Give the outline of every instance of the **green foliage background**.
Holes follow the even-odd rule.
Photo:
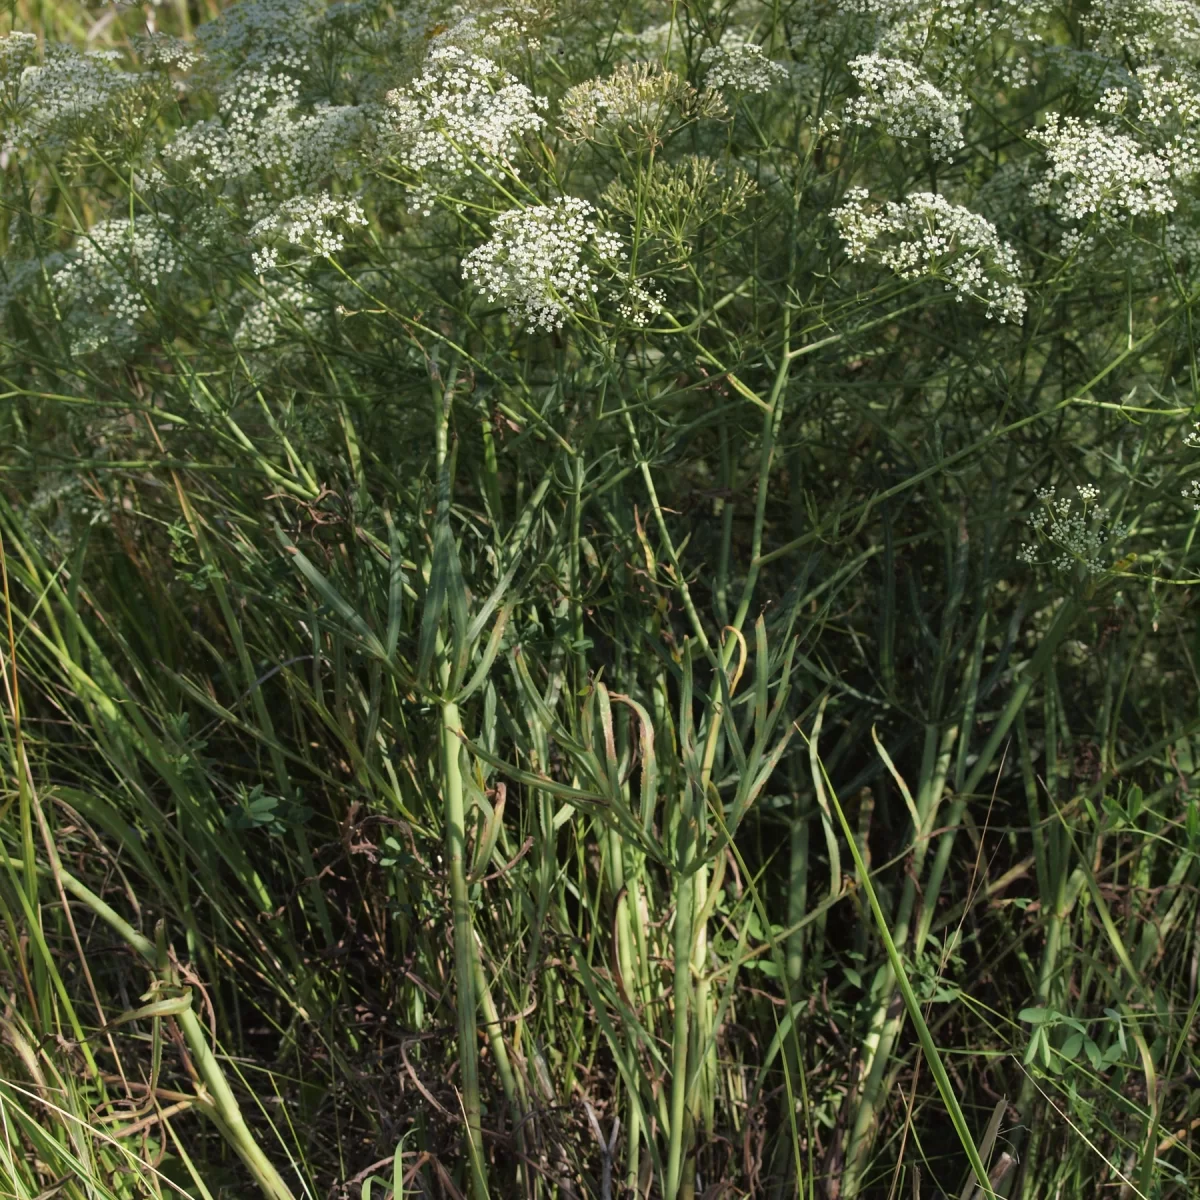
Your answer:
[[[1131,8],[1120,38],[1087,6],[959,10],[773,3],[558,7],[476,13],[508,71],[547,98],[546,124],[460,180],[439,180],[431,217],[408,211],[415,178],[377,115],[463,13],[379,3],[241,3],[193,72],[146,64],[145,21],[184,37],[218,13],[191,6],[94,10],[17,3],[12,29],[113,48],[144,73],[100,105],[31,127],[24,75],[4,76],[0,505],[5,610],[0,879],[0,1191],[11,1196],[654,1196],[1189,1196],[1197,1191],[1200,819],[1193,512],[1186,431],[1197,406],[1190,175],[1174,179],[1175,210],[1074,218],[1036,193],[1046,154],[1031,135],[1051,110],[1083,119],[1148,61],[1186,84],[1197,61],[1157,7]],[[932,271],[907,278],[849,256],[833,214],[857,185],[881,202],[933,191],[986,216],[1023,262],[1024,319],[1003,324]],[[460,266],[505,210],[586,197],[627,254],[555,330],[534,332],[464,281]],[[329,103],[361,109],[364,125],[311,176],[293,159],[200,181],[161,151],[180,126],[221,116],[221,89],[257,56],[275,65],[302,47],[293,122]],[[846,118],[850,59],[897,35],[934,82],[964,98],[963,147],[952,156]],[[258,272],[255,204],[319,192],[361,203],[366,217],[330,255],[282,240],[284,267]],[[591,139],[570,136],[563,96],[633,57],[660,62],[650,114]],[[733,26],[786,68],[766,92],[704,93],[705,69]],[[153,278],[140,242],[102,246],[83,296],[62,283],[99,221],[150,230],[173,264]],[[1107,512],[1090,554],[1027,517],[1084,487]],[[664,293],[662,313],[621,314],[635,284]],[[1128,118],[1146,153],[1176,131]]]

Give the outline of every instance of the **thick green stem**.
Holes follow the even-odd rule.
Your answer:
[[[695,848],[695,805],[689,785],[685,793],[684,809],[680,815],[678,867],[673,951],[674,959],[671,1105],[666,1187],[663,1200],[677,1200],[687,1150],[687,1117],[689,1014],[691,985],[695,874],[691,872]]]
[[[455,643],[440,626],[435,633],[433,653],[442,697],[439,707],[441,785],[446,863],[449,879],[452,916],[459,1062],[466,1145],[473,1200],[486,1200],[488,1190],[482,1136],[481,1104],[478,1068],[478,1041],[476,985],[476,952],[467,878],[465,795],[462,770],[464,740],[459,706],[451,696],[454,674]],[[453,387],[444,385],[439,371],[432,371],[435,412],[435,447],[438,487],[437,519],[440,533],[443,523],[449,521],[452,485],[452,468],[449,440]]]
[[[465,1132],[475,1200],[484,1200],[488,1193],[482,1142],[481,1109],[479,1082],[473,933],[466,870],[464,789],[461,769],[462,727],[457,703],[450,701],[441,704],[441,740],[442,796],[454,939],[455,976],[461,1088],[466,1127]],[[448,686],[450,669],[448,662],[444,662],[441,670],[443,687]]]

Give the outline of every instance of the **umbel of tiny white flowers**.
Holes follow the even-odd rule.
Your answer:
[[[122,217],[99,221],[78,241],[68,261],[51,276],[51,283],[66,309],[79,309],[90,319],[81,339],[77,339],[80,349],[96,347],[109,339],[103,325],[94,319],[97,310],[107,309],[107,323],[117,336],[128,336],[138,318],[148,311],[145,292],[156,288],[178,268],[176,247],[166,228],[148,216],[135,221]]]
[[[1063,219],[1088,229],[1070,228],[1064,238],[1064,249],[1089,245],[1097,234],[1111,234],[1127,226],[1129,217],[1169,215],[1180,203],[1175,189],[1200,174],[1200,92],[1183,79],[1165,78],[1159,66],[1138,69],[1131,85],[1107,89],[1095,107],[1100,117],[1078,118],[1049,113],[1043,126],[1028,135],[1046,149],[1050,166],[1032,191],[1034,201],[1051,205]]]
[[[650,317],[660,315],[663,311],[666,298],[664,290],[656,288],[652,291],[639,282],[635,281],[628,286],[623,296],[619,293],[614,293],[612,299],[617,302],[619,315],[633,325],[639,327],[644,327],[649,323]]]
[[[0,83],[4,88],[6,105],[14,114],[4,139],[16,147],[55,148],[67,143],[80,129],[96,134],[105,119],[117,111],[118,101],[146,85],[143,74],[119,69],[120,53],[109,50],[97,50],[81,53],[70,46],[49,46],[41,65],[28,65],[35,44],[28,40],[33,35],[17,32],[0,39]]]
[[[596,209],[587,201],[574,197],[562,197],[552,204],[511,210],[496,218],[490,239],[467,255],[462,264],[462,273],[490,302],[504,304],[512,317],[530,331],[561,329],[571,306],[584,301],[598,290],[594,266],[586,260],[588,253],[599,261],[614,264],[622,255],[618,236],[600,229],[595,219]]]
[[[275,346],[291,325],[308,335],[314,336],[320,333],[325,324],[326,316],[317,304],[311,291],[301,284],[294,282],[275,282],[265,297],[249,303],[234,334],[234,345],[248,351],[259,351]]]
[[[853,188],[848,191],[845,203],[832,214],[851,258],[857,261],[876,260],[904,279],[913,280],[924,277],[941,280],[960,302],[971,296],[985,304],[987,317],[996,317],[1000,323],[1020,320],[1026,309],[1026,295],[1015,282],[1020,273],[1020,263],[1011,245],[1001,240],[994,226],[982,216],[932,193],[912,193],[902,202],[889,202],[880,208],[869,206],[867,189]]]
[[[1187,486],[1182,489],[1181,495],[1185,498],[1193,501],[1193,507],[1194,511],[1200,511],[1200,480],[1192,480]],[[1194,425],[1192,430],[1184,435],[1184,443],[1190,447],[1200,447],[1200,421]]]
[[[701,51],[701,62],[709,67],[704,82],[707,89],[764,94],[789,76],[786,67],[767,58],[761,47],[736,30],[729,30],[722,37],[718,45]]]
[[[959,114],[968,106],[961,98],[943,93],[916,68],[903,60],[871,54],[858,56],[849,63],[849,67],[863,93],[847,104],[847,117],[851,123],[866,126],[879,124],[887,134],[904,142],[923,136],[928,138],[931,151],[936,157],[948,159],[964,146]]]
[[[346,174],[345,158],[366,127],[362,110],[356,106],[318,105],[308,111],[301,110],[300,84],[293,73],[301,60],[293,56],[264,67],[238,73],[221,93],[216,116],[180,130],[162,151],[165,162],[183,167],[190,182],[225,186],[268,171],[276,175],[280,186],[299,194],[330,174]]]
[[[516,175],[520,170],[512,163],[523,137],[546,125],[541,113],[548,104],[490,58],[450,45],[433,48],[420,75],[405,87],[392,90],[387,96],[388,113],[381,132],[386,143],[390,142],[401,166],[415,179],[409,194],[409,210],[430,216],[437,194],[467,195],[478,189],[481,177],[497,177],[506,172]]]
[[[368,225],[365,213],[356,200],[322,192],[315,195],[292,197],[276,207],[270,207],[266,196],[261,193],[251,198],[250,209],[268,208],[267,212],[257,220],[248,234],[253,242],[283,242],[306,250],[317,257],[328,257],[344,247],[344,235],[335,223],[360,226]],[[252,255],[256,271],[262,275],[278,265],[278,247],[270,244]]]
[[[1078,508],[1074,497],[1057,497],[1054,487],[1039,489],[1036,495],[1042,507],[1028,516],[1025,520],[1041,541],[1047,543],[1053,556],[1046,560],[1040,559],[1034,546],[1024,543],[1017,554],[1017,560],[1029,566],[1048,564],[1061,571],[1066,571],[1079,564],[1088,575],[1094,576],[1105,572],[1113,546],[1126,535],[1125,525],[1109,523],[1107,509],[1093,505],[1099,495],[1098,488],[1086,484],[1077,486]]]

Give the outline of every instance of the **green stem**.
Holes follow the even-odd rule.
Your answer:
[[[488,1192],[482,1144],[480,1089],[479,1084],[473,932],[466,870],[464,789],[461,769],[462,727],[457,703],[450,701],[441,704],[441,760],[447,867],[449,874],[453,927],[460,1072],[468,1154],[471,1169],[473,1194],[477,1200],[484,1200]],[[443,689],[449,686],[450,664],[443,658],[441,677]]]
[[[685,1134],[689,1029],[689,1005],[691,982],[695,875],[689,871],[694,857],[695,839],[695,808],[690,785],[685,785],[685,803],[680,818],[680,846],[673,948],[674,958],[671,1104],[667,1172],[664,1200],[677,1200],[687,1148]]]
[[[475,1200],[487,1200],[488,1189],[482,1141],[481,1101],[479,1084],[476,985],[477,954],[472,923],[466,859],[465,802],[462,763],[464,737],[459,707],[452,698],[454,647],[440,626],[435,635],[434,654],[442,698],[439,706],[440,728],[440,765],[446,862],[449,878],[453,935],[459,1061],[467,1154],[471,1175],[471,1193]],[[435,448],[438,485],[438,521],[448,520],[452,486],[449,435],[453,388],[444,384],[436,367],[431,371],[435,409]]]
[[[187,1009],[173,1014],[208,1094],[203,1105],[269,1200],[296,1200],[294,1195],[252,1134],[195,1012]],[[169,967],[160,968],[155,944],[136,930],[101,898],[57,864],[55,871],[63,887],[109,927],[138,954],[163,982],[169,985],[177,983]],[[10,860],[10,864],[20,869],[24,865]],[[39,872],[50,873],[39,866]]]

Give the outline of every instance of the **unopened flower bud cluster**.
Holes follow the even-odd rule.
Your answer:
[[[657,143],[667,129],[697,117],[715,117],[724,113],[724,103],[714,90],[698,92],[675,73],[655,63],[636,62],[619,65],[610,76],[596,78],[570,88],[561,102],[561,126],[565,135],[573,140],[601,140],[626,133]]]
[[[1020,264],[1014,249],[1000,238],[994,226],[983,217],[934,193],[912,193],[901,202],[890,201],[878,208],[870,204],[866,188],[849,189],[845,203],[832,214],[852,260],[877,261],[907,281],[923,278],[937,279],[962,302],[969,297],[984,303],[988,317],[994,317],[1002,323],[1021,320],[1026,308],[1026,295],[1015,281],[1020,275]]]

